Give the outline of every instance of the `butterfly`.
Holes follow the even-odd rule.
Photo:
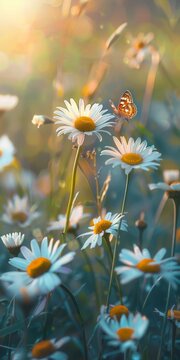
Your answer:
[[[129,120],[133,118],[137,113],[137,108],[133,101],[133,98],[131,92],[127,90],[124,93],[120,99],[118,106],[117,108],[111,100],[110,99],[110,103],[113,110],[116,115],[121,118],[121,117],[126,119]]]

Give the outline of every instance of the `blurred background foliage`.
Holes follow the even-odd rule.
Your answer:
[[[106,106],[110,108],[108,99],[112,98],[115,104],[126,89],[132,91],[138,110],[137,118],[128,124],[124,123],[121,134],[141,136],[154,144],[162,154],[163,159],[162,168],[177,168],[179,164],[179,110],[180,106],[179,95],[180,48],[179,33],[179,19],[180,13],[179,2],[174,0],[135,1],[127,0],[72,1],[68,0],[34,0],[30,1],[18,0],[0,0],[0,92],[14,94],[19,97],[19,104],[13,111],[5,113],[1,118],[1,135],[6,132],[17,148],[17,157],[21,168],[32,171],[27,176],[31,185],[40,188],[48,207],[47,195],[51,192],[56,195],[48,215],[50,218],[65,210],[65,206],[70,178],[73,158],[71,144],[66,138],[60,139],[55,136],[55,127],[48,125],[38,129],[32,125],[31,120],[34,114],[44,114],[52,118],[56,106],[63,105],[63,99],[73,97],[77,99],[85,94],[86,85],[102,71],[103,75],[99,86],[90,100],[101,102]],[[146,87],[146,81],[150,66],[149,57],[141,65],[139,69],[132,68],[125,63],[124,57],[129,46],[128,42],[131,36],[136,37],[139,32],[154,34],[153,45],[158,51],[161,59],[157,72],[148,115],[148,122],[145,127],[141,115],[144,94]],[[144,210],[150,224],[161,195],[154,196],[148,189],[147,183],[162,178],[162,169],[157,172],[143,176],[135,175],[132,190],[132,194],[129,198],[132,219],[129,219],[132,224],[139,213]],[[105,205],[109,209],[118,209],[121,196],[121,185],[117,176],[119,169],[115,169],[113,173],[112,180]],[[79,199],[84,203],[92,200],[92,192],[85,177],[80,171],[78,190],[83,178],[83,186]],[[117,41],[105,53],[105,45],[108,38],[119,25],[126,22],[127,25]],[[99,160],[99,166],[102,166],[100,180],[101,184],[109,170],[103,166],[104,161]],[[112,140],[107,136],[102,144],[98,144],[98,151]],[[86,147],[91,149],[96,145],[91,141]],[[52,190],[50,185],[47,170],[50,170]],[[164,214],[165,220],[169,219],[169,212]]]

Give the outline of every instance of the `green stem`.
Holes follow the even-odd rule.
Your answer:
[[[167,319],[167,313],[169,305],[169,300],[170,298],[171,286],[169,282],[168,288],[166,304],[165,308],[165,312],[163,320],[161,336],[161,340],[158,354],[157,359],[158,360],[162,359],[161,358],[162,348],[165,332]],[[178,203],[176,203],[176,200],[173,200],[174,213],[173,226],[172,240],[171,249],[171,257],[174,257],[175,252],[176,240],[177,221],[178,217]]]
[[[176,333],[176,326],[174,322],[172,320],[172,334],[171,349],[171,358],[169,359],[174,360],[174,351],[175,347]]]
[[[100,198],[100,194],[99,183],[98,179],[97,164],[96,153],[94,157],[94,162],[95,176],[96,192],[96,199],[97,207],[98,215],[101,216],[102,214],[102,206]]]
[[[84,325],[84,321],[82,316],[77,302],[75,298],[71,292],[65,285],[61,284],[60,286],[68,295],[72,301],[73,304],[76,309],[79,319],[80,324],[82,329],[82,333],[84,348],[84,360],[88,360],[88,352],[86,339],[86,335]]]
[[[8,351],[8,360],[12,359],[11,358],[11,346],[12,334],[9,335],[8,346],[9,350]],[[12,306],[12,310],[11,321],[11,325],[13,325],[15,313],[15,299],[13,299]]]
[[[122,220],[122,217],[119,222],[119,225],[116,240],[115,238],[115,243],[114,247],[112,263],[110,277],[109,285],[108,290],[108,294],[106,304],[107,307],[109,307],[110,295],[111,295],[112,283],[114,270],[116,261],[117,253],[118,242],[120,238],[120,232]],[[122,206],[121,211],[122,216],[124,212],[127,195],[128,186],[129,182],[129,173],[126,178],[126,181],[124,194]],[[122,302],[122,297],[121,299],[121,304]]]
[[[51,294],[52,293],[48,293],[47,297],[46,298],[45,312],[45,316],[43,330],[43,334],[42,339],[45,339],[47,335],[48,325],[49,316],[48,315],[48,307]]]
[[[86,250],[84,251],[82,251],[82,253],[85,259],[86,264],[88,265],[91,276],[93,286],[94,284],[96,299],[98,307],[98,309],[100,309],[101,303],[100,297],[99,294],[99,289],[97,285],[97,279],[94,272],[93,266],[86,252]]]
[[[142,250],[143,242],[143,235],[144,229],[139,229],[139,236],[138,241],[140,250]]]
[[[76,180],[76,175],[78,163],[79,158],[81,150],[81,146],[78,146],[77,153],[76,151],[76,156],[74,162],[72,174],[71,186],[69,199],[68,204],[66,215],[66,222],[64,230],[64,234],[66,235],[68,229],[70,214],[71,214],[72,206],[74,195],[75,186]]]
[[[111,264],[112,265],[113,258],[113,254],[111,246],[109,239],[105,236],[104,235],[105,242],[108,249],[109,256]],[[115,279],[118,291],[119,292],[119,296],[121,304],[123,303],[122,298],[122,291],[118,278],[116,273],[113,275],[115,275]]]

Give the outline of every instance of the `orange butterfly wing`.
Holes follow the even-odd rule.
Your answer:
[[[137,108],[133,101],[133,98],[131,92],[127,90],[122,96],[118,105],[118,108],[115,107],[114,104],[111,104],[112,107],[114,111],[118,116],[126,118],[128,120],[132,119],[137,113]]]

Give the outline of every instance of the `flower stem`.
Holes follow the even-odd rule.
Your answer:
[[[162,329],[161,336],[161,340],[158,355],[157,360],[160,360],[161,358],[162,347],[165,333],[167,318],[167,313],[169,305],[169,300],[170,298],[171,286],[169,282],[168,288],[166,304],[165,309],[165,315],[163,319]],[[175,252],[176,240],[177,221],[178,217],[178,202],[177,204],[176,200],[173,200],[174,213],[173,228],[172,238],[171,249],[171,257],[174,257]]]
[[[176,333],[176,326],[172,320],[172,333],[171,348],[171,360],[174,360],[174,351],[175,347]]]
[[[160,57],[159,53],[155,48],[151,47],[151,63],[147,78],[145,92],[144,96],[142,109],[141,118],[142,123],[145,125],[147,124],[149,109],[152,97],[154,87],[157,73],[158,67],[160,61]]]
[[[66,222],[64,230],[64,234],[66,235],[68,229],[70,214],[71,214],[72,206],[74,195],[75,186],[76,180],[76,175],[78,163],[79,158],[81,150],[81,146],[78,146],[77,153],[76,151],[76,156],[74,162],[72,175],[71,186],[69,199],[68,204],[66,215]]]
[[[95,182],[96,188],[96,197],[97,211],[99,216],[103,215],[102,214],[102,207],[100,193],[99,181],[98,178],[99,176],[97,168],[97,155],[94,149],[93,154],[94,154],[93,159],[94,175]]]
[[[108,291],[107,299],[106,304],[107,308],[109,305],[110,298],[112,286],[113,275],[116,262],[117,252],[118,243],[120,238],[120,233],[122,218],[121,218],[119,222],[119,225],[116,240],[115,238],[115,243],[114,247],[112,263],[110,277]],[[121,211],[122,216],[124,212],[127,195],[128,186],[129,182],[129,174],[127,174],[126,179],[125,189],[124,194]],[[121,304],[123,303],[122,299],[122,295],[121,296]],[[122,293],[122,291],[121,290],[121,295]]]
[[[61,284],[60,286],[63,290],[64,292],[68,294],[68,295],[72,301],[77,312],[79,319],[80,324],[82,329],[82,333],[84,348],[84,360],[88,360],[88,352],[86,339],[86,335],[84,325],[84,321],[81,314],[78,304],[74,296],[71,292],[65,285]]]
[[[105,241],[107,249],[108,249],[109,256],[111,265],[112,265],[113,255],[113,254],[110,242],[108,237],[104,236]],[[122,304],[122,291],[118,278],[116,273],[113,275],[115,275],[115,279],[117,287],[118,293],[119,293],[119,297],[121,301]]]

